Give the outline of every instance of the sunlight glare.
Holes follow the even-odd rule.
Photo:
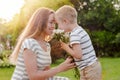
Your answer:
[[[21,8],[24,4],[24,0],[0,0],[0,18],[5,19],[7,22],[10,21],[15,14],[19,13]]]

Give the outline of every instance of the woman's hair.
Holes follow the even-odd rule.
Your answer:
[[[41,33],[43,33],[45,28],[47,27],[47,24],[49,17],[50,14],[54,13],[54,11],[47,8],[40,8],[34,12],[27,25],[24,30],[19,37],[17,43],[13,52],[11,56],[10,55],[10,59],[12,62],[16,62],[19,52],[21,46],[23,41],[27,38],[35,38],[37,35],[37,37],[41,35]]]
[[[56,14],[56,18],[57,18],[62,21],[65,19],[69,20],[71,23],[76,23],[77,21],[77,13],[76,9],[71,6],[67,5],[65,5],[61,7],[54,13]]]

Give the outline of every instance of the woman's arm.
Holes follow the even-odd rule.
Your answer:
[[[73,58],[81,59],[82,55],[82,51],[81,47],[79,43],[72,44],[72,47],[69,47],[69,45],[63,42],[61,42],[61,48],[68,52],[71,56],[75,57]]]
[[[72,59],[68,58],[62,63],[58,66],[54,68],[44,71],[42,71],[38,70],[37,66],[36,55],[37,54],[35,54],[30,50],[26,49],[23,54],[25,65],[28,75],[30,79],[31,80],[45,80],[45,79],[55,75],[60,72],[62,72],[70,69],[76,66],[75,65],[74,63],[71,63]]]

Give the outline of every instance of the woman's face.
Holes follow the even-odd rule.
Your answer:
[[[54,13],[53,13],[51,14],[50,14],[48,19],[47,28],[45,30],[46,35],[51,35],[52,34],[55,27],[55,22]]]

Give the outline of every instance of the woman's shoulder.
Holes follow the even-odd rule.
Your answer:
[[[27,43],[25,42],[29,42],[32,43],[37,41],[33,38],[26,38],[26,40],[25,38],[23,42]]]
[[[31,38],[28,38],[24,39],[24,40],[22,44],[25,45],[32,46],[30,45],[37,44],[35,39]]]
[[[23,49],[26,48],[30,49],[34,51],[35,49],[39,47],[39,45],[36,41],[35,39],[31,38],[28,38],[24,39],[24,40],[22,44],[22,47]]]

